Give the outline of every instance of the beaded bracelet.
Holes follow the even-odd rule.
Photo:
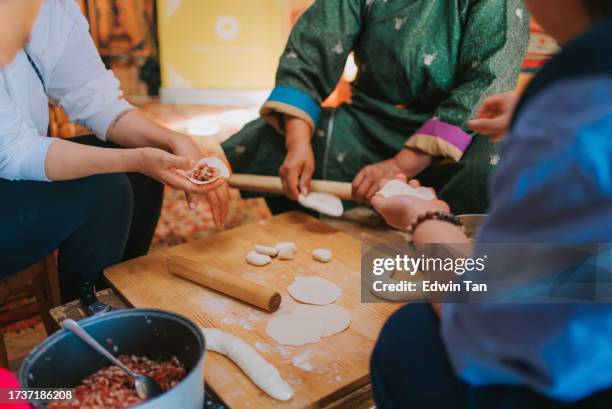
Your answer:
[[[411,223],[408,229],[409,233],[413,234],[420,225],[426,221],[431,220],[436,220],[446,222],[459,227],[463,228],[463,224],[460,219],[456,216],[447,212],[441,211],[428,211],[427,213],[417,216],[415,220]]]

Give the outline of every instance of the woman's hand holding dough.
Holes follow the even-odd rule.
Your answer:
[[[467,124],[473,131],[483,135],[492,135],[494,141],[501,139],[508,131],[512,116],[514,112],[520,96],[514,91],[491,96],[486,99],[480,107],[475,119],[468,121]]]
[[[186,171],[192,168],[192,164],[189,159],[169,153],[161,149],[155,148],[137,148],[124,151],[127,154],[135,159],[128,162],[132,162],[133,171],[143,174],[159,181],[175,189],[182,190],[188,188],[189,183],[180,173],[181,170]]]
[[[209,200],[214,221],[218,225],[222,225],[226,212],[229,201],[229,195],[223,195],[223,191],[227,192],[227,183],[220,179],[213,183],[205,185],[196,185],[188,181],[186,176],[188,171],[193,167],[194,162],[189,159],[169,153],[163,150],[155,148],[137,148],[135,149],[119,150],[118,153],[130,157],[128,161],[132,163],[130,171],[141,173],[159,181],[175,189],[180,190],[193,195],[205,195],[208,199],[210,195],[214,194],[215,201]]]
[[[437,199],[432,201],[420,199],[416,197],[407,195],[395,196],[387,198],[377,195],[372,198],[371,203],[374,208],[381,214],[389,225],[400,230],[406,230],[417,217],[430,211],[449,211],[449,207],[447,203]],[[416,180],[410,180],[409,185],[415,188],[420,188],[420,183]],[[389,180],[382,180],[377,187],[382,188]],[[405,178],[398,178],[405,182]]]
[[[422,152],[411,149],[405,148],[394,157],[394,158],[364,167],[358,174],[353,181],[352,186],[352,194],[355,201],[362,204],[369,203],[372,198],[380,188],[380,181],[383,179],[391,179],[399,175],[403,175],[407,178],[412,178],[419,174],[431,164],[431,156]]]
[[[171,143],[170,150],[173,154],[187,158],[196,162],[200,160],[203,156],[201,151],[193,139],[189,136],[177,133],[173,133],[171,140],[170,138]],[[185,192],[186,199],[190,208],[193,210],[196,206],[195,198],[189,193]]]
[[[283,163],[279,170],[279,174],[282,181],[284,194],[292,200],[296,201],[300,193],[306,195],[310,192],[310,182],[315,169],[315,162],[314,153],[311,144],[311,135],[312,131],[308,123],[301,119],[293,117],[286,116],[285,121],[287,154]]]
[[[229,208],[229,191],[227,183],[224,182],[220,184],[215,184],[217,188],[206,190],[199,194],[203,195],[209,204],[213,216],[213,220],[217,226],[222,226],[227,216]],[[171,150],[174,154],[188,158],[196,162],[202,158],[202,153],[199,147],[191,137],[182,134],[176,133],[172,140]],[[186,198],[188,202],[190,209],[195,210],[196,205],[195,195],[189,191],[185,191]]]
[[[127,148],[135,148],[150,147],[157,148],[183,158],[190,163],[188,167],[177,167],[176,175],[172,175],[168,172],[163,172],[163,176],[155,170],[156,175],[146,174],[185,192],[190,208],[194,209],[196,204],[193,198],[196,194],[205,196],[210,206],[214,221],[217,226],[222,225],[226,216],[229,202],[229,194],[227,184],[222,181],[206,185],[195,185],[187,180],[187,173],[203,156],[198,146],[192,138],[161,126],[147,118],[143,113],[136,109],[132,109],[117,117],[107,132],[107,139],[114,143]],[[156,167],[144,166],[149,171]]]

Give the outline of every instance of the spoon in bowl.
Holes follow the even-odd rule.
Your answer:
[[[91,336],[73,320],[67,319],[62,322],[63,327],[67,329],[97,352],[102,355],[129,375],[134,381],[136,390],[138,397],[144,400],[151,399],[163,393],[164,391],[154,379],[148,376],[135,373],[122,363]]]

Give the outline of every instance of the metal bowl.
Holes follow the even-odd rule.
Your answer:
[[[204,401],[204,375],[203,371],[205,348],[204,336],[198,326],[184,317],[170,312],[152,309],[128,309],[108,313],[79,321],[80,325],[95,339],[116,355],[127,354],[165,360],[175,357],[186,367],[186,377],[178,384],[158,397],[135,406],[140,409],[160,409],[169,408],[202,409]],[[45,340],[31,352],[22,364],[19,375],[20,385],[24,388],[74,388],[90,375],[110,363],[67,330],[62,329]],[[30,401],[35,408],[47,408],[44,403],[37,401]]]
[[[477,237],[480,231],[486,222],[488,218],[488,214],[467,214],[463,215],[459,215],[458,217],[464,225],[465,234],[472,240],[476,240]]]

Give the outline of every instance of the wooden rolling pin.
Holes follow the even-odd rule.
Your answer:
[[[248,174],[234,174],[227,180],[230,186],[241,190],[250,191],[283,194],[282,183],[280,177],[270,176],[264,176]],[[317,180],[311,180],[311,187],[312,191],[327,193],[332,194],[344,200],[352,200],[352,183]]]
[[[281,295],[277,292],[260,285],[216,269],[212,267],[207,267],[181,256],[170,256],[168,263],[169,272],[180,277],[212,289],[232,297],[249,304],[271,312],[275,311],[279,308],[281,301]]]

